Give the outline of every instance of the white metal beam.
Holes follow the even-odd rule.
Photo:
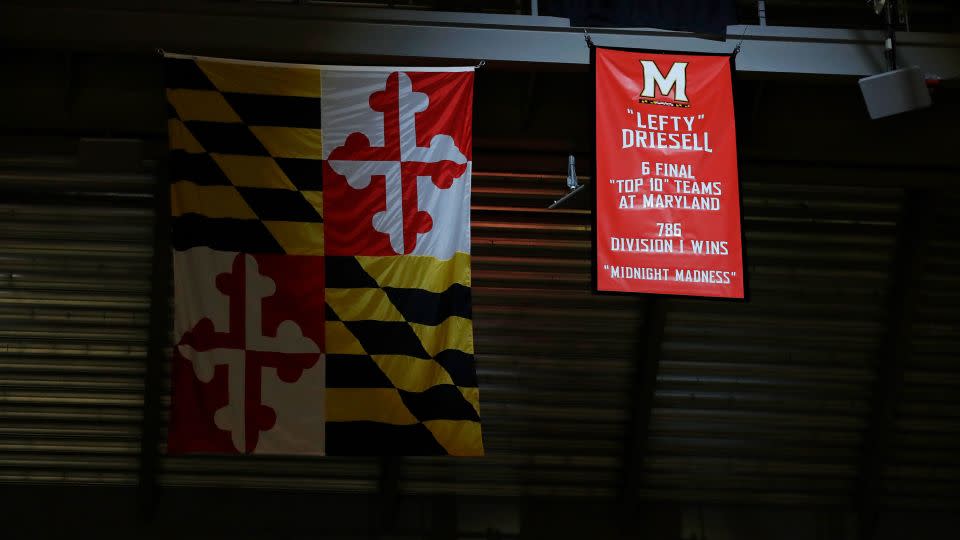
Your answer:
[[[46,4],[0,6],[0,44],[11,47],[142,52],[159,48],[176,52],[247,57],[273,60],[343,58],[362,63],[366,57],[413,59],[437,63],[480,60],[560,65],[585,65],[590,60],[582,28],[572,28],[566,19],[517,15],[495,15],[299,6],[180,4],[176,9],[155,7],[148,3],[130,7],[51,7]],[[743,43],[736,65],[740,72],[766,74],[862,76],[883,71],[882,31],[737,25],[729,27],[726,42],[686,33],[651,29],[587,29],[596,45],[674,51],[730,53],[742,38]],[[960,34],[901,33],[898,37],[899,65],[918,65],[925,73],[945,79],[960,77]]]

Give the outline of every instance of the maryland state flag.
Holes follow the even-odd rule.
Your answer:
[[[169,118],[175,293],[175,318],[169,453],[199,452],[354,455],[483,455],[473,343],[470,292],[470,227],[472,68],[392,68],[291,65],[169,55],[164,59]]]

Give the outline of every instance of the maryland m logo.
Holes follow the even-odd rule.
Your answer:
[[[654,103],[673,104],[654,101],[656,97],[654,91],[654,85],[659,91],[660,96],[669,98],[672,91],[674,92],[672,100],[678,102],[688,102],[686,94],[686,74],[687,62],[677,62],[673,64],[666,76],[662,74],[654,61],[650,60],[640,60],[644,73],[644,81],[643,90],[640,95],[641,102]]]

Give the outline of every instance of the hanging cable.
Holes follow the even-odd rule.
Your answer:
[[[741,50],[742,45],[749,32],[750,26],[744,26],[744,32],[740,36],[740,38],[737,44],[733,50],[731,54],[735,57]]]
[[[894,23],[896,6],[896,0],[886,0],[886,12],[887,34],[884,47],[888,66],[888,70],[892,71],[897,69],[896,56],[896,35]]]

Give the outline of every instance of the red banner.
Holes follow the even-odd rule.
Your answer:
[[[602,291],[744,298],[744,285],[736,143],[729,57],[647,53],[596,48],[595,53],[596,87],[596,260],[597,290]]]

